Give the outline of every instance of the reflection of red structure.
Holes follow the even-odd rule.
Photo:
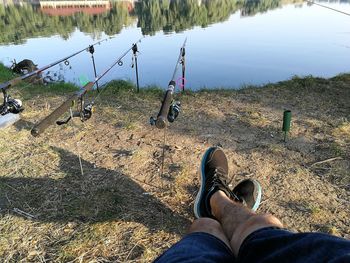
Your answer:
[[[53,16],[69,16],[75,14],[73,13],[81,12],[92,15],[104,13],[110,10],[112,6],[109,0],[76,0],[66,1],[64,0],[56,1],[39,1],[40,6],[40,10],[45,14]],[[135,0],[128,0],[130,1],[125,0],[117,1],[119,0],[114,0],[114,2],[120,2],[127,7],[129,13],[133,12],[134,8],[134,4]]]
[[[45,14],[55,16],[69,16],[75,13],[80,12],[93,15],[94,14],[99,14],[104,13],[111,9],[111,3],[108,1],[98,0],[94,1],[90,0],[80,0],[76,1],[40,1],[40,10]]]

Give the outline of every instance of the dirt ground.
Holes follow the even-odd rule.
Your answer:
[[[182,112],[178,119],[166,129],[165,145],[163,149],[164,130],[159,130],[149,125],[149,117],[158,113],[162,93],[153,89],[136,94],[127,88],[120,88],[114,83],[98,98],[93,118],[83,123],[76,119],[67,125],[50,127],[41,137],[31,137],[30,130],[34,124],[46,116],[62,102],[67,95],[58,95],[53,92],[31,95],[28,89],[19,89],[19,96],[23,96],[26,109],[20,121],[8,128],[0,130],[0,214],[0,257],[3,262],[149,262],[181,238],[193,219],[193,204],[199,184],[198,168],[203,153],[209,146],[218,145],[223,147],[228,157],[232,187],[243,178],[256,178],[263,186],[263,200],[258,212],[275,214],[292,231],[319,231],[350,238],[350,75],[343,75],[331,79],[297,78],[259,88],[249,87],[236,91],[224,90],[191,92],[176,96],[182,103]],[[284,109],[292,110],[292,129],[287,141],[283,143],[282,118]],[[165,149],[164,167],[162,173],[162,154]],[[79,155],[81,159],[83,174],[80,167]]]

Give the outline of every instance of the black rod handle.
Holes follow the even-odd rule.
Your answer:
[[[176,83],[176,82],[172,80],[172,81],[169,82],[168,88],[164,96],[160,110],[158,116],[157,115],[156,126],[157,128],[162,129],[166,127],[166,122],[169,111],[170,106],[172,101],[172,95],[175,89]]]
[[[34,137],[38,136],[45,131],[48,127],[56,122],[56,120],[66,112],[67,112],[72,105],[72,101],[74,101],[78,98],[84,95],[87,91],[91,90],[94,84],[94,82],[88,82],[82,89],[82,90],[76,93],[71,96],[62,104],[57,108],[48,116],[32,128],[31,133]]]

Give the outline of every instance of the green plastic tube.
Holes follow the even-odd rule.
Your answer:
[[[291,116],[292,118],[291,111],[289,110],[285,110],[283,116],[283,124],[282,131],[287,132],[291,131],[290,130],[291,124]]]

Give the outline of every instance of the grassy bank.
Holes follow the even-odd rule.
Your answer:
[[[260,181],[264,191],[260,212],[272,213],[281,219],[285,226],[295,231],[321,231],[349,238],[350,228],[350,145],[350,73],[329,79],[306,77],[293,79],[259,88],[252,87],[239,90],[205,90],[197,92],[188,92],[178,97],[182,104],[182,112],[177,121],[167,130],[164,169],[160,175],[164,133],[149,125],[149,117],[157,114],[162,96],[162,91],[156,88],[143,90],[137,95],[132,84],[120,81],[112,82],[97,100],[95,110],[91,119],[83,123],[76,119],[67,125],[50,127],[41,137],[33,138],[30,134],[31,127],[63,102],[75,87],[63,85],[46,86],[32,85],[25,83],[20,87],[9,90],[12,96],[23,100],[26,109],[21,115],[21,120],[11,127],[0,131],[0,209],[0,258],[13,262],[68,261],[95,262],[149,262],[182,237],[193,218],[192,207],[199,183],[197,171],[201,157],[207,147],[219,144],[224,148],[229,160],[230,175],[233,187],[240,179],[252,177]],[[292,110],[292,130],[285,144],[281,131],[283,109]],[[0,81],[7,80],[11,73],[0,67]],[[83,171],[82,175],[77,156],[81,156]],[[21,215],[22,210],[30,215]]]

